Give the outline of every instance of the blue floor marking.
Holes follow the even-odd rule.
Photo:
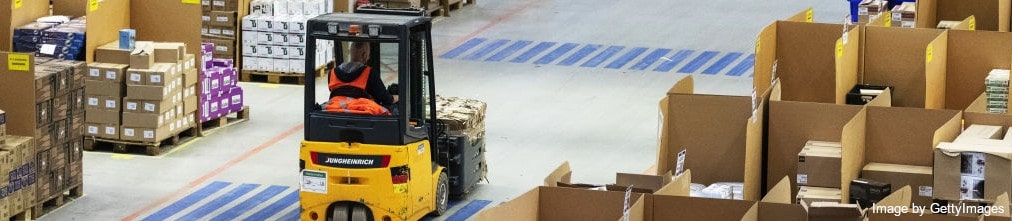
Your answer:
[[[693,73],[695,72],[719,53],[715,51],[705,51],[699,55],[694,59],[688,63],[677,72],[682,73]]]
[[[738,59],[743,53],[734,52],[732,53],[728,53],[702,72],[704,74],[714,75],[719,73],[734,61]]]
[[[622,46],[610,46],[600,53],[581,65],[581,67],[596,67],[605,61],[619,52],[625,48]]]
[[[578,62],[584,58],[597,50],[604,45],[588,44],[583,47],[576,52],[572,55],[558,63],[558,65],[566,66],[570,66]]]
[[[662,57],[666,55],[672,51],[672,49],[660,48],[656,49],[630,68],[632,70],[644,70],[648,67],[653,64]]]
[[[625,54],[621,56],[606,66],[605,68],[614,69],[619,69],[621,68],[646,51],[649,48],[642,47],[638,47],[630,50]]]
[[[510,42],[510,40],[498,39],[488,44],[474,52],[468,55],[463,58],[465,60],[478,60],[493,52],[499,48]]]
[[[474,200],[469,203],[452,215],[445,220],[448,221],[464,221],[472,216],[491,203],[491,201],[483,200]]]
[[[663,72],[667,72],[671,70],[695,52],[694,50],[681,50],[676,52],[672,57],[663,62],[654,69],[653,71]]]
[[[230,185],[232,183],[216,181],[207,185],[195,192],[190,194],[185,197],[154,213],[143,219],[145,221],[164,220],[187,208],[192,205]]]
[[[522,40],[518,40],[509,46],[493,55],[493,56],[489,57],[486,61],[501,61],[515,53],[521,49],[532,43],[532,41]]]
[[[226,193],[196,209],[185,215],[180,218],[182,220],[195,220],[202,217],[206,216],[211,213],[227,204],[232,202],[244,195],[257,188],[260,184],[243,184],[238,187]]]
[[[287,195],[283,198],[269,205],[263,209],[245,219],[247,221],[257,221],[266,220],[275,214],[292,205],[293,204],[297,204],[299,200],[299,190],[297,189]]]
[[[232,220],[246,212],[254,208],[258,205],[270,199],[279,194],[290,187],[285,186],[273,185],[251,197],[245,200],[239,204],[229,209],[215,217],[210,220],[213,221],[225,221]]]
[[[560,46],[534,62],[534,64],[548,64],[554,61],[563,55],[579,45],[574,43],[567,43]]]
[[[729,71],[727,75],[730,76],[740,76],[750,69],[753,68],[755,60],[755,54],[751,54],[744,59],[736,66]]]
[[[452,49],[452,50],[447,52],[440,57],[450,59],[454,58],[464,53],[470,49],[482,43],[488,39],[482,38],[474,38],[467,41],[456,48]]]
[[[515,63],[525,63],[542,52],[553,46],[558,43],[554,42],[541,42],[519,56],[509,61]]]

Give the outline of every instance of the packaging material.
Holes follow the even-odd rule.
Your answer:
[[[437,96],[436,100],[437,112],[437,117],[446,127],[447,133],[451,135],[464,135],[474,139],[484,136],[485,126],[485,115],[487,104],[479,100],[455,97],[445,97]]]
[[[935,27],[938,29],[952,29],[961,24],[963,22],[961,21],[950,21],[942,20],[944,21],[939,21],[938,25]]]
[[[861,45],[860,40],[864,34],[859,26],[845,27],[839,24],[826,24],[792,21],[777,21],[767,26],[760,32],[757,40],[756,61],[753,80],[753,87],[760,94],[769,90],[774,80],[778,78],[782,81],[782,100],[789,101],[811,102],[845,104],[847,94],[859,81],[858,66],[844,66],[845,63],[857,63],[860,57]],[[806,13],[802,13],[801,18],[812,18]],[[780,174],[774,176],[776,180],[786,174]],[[792,159],[794,153],[786,153]]]
[[[934,109],[942,109],[946,103],[944,86],[946,78],[947,51],[948,47],[946,43],[948,36],[943,30],[931,29],[909,29],[882,27],[865,27],[862,34],[864,38],[860,40],[862,50],[860,58],[855,62],[839,62],[841,74],[851,68],[856,69],[861,77],[861,85],[891,86],[892,106],[897,107],[910,107]],[[896,56],[902,53],[906,56]]]
[[[164,140],[171,136],[172,136],[172,132],[175,127],[175,124],[169,124],[156,128],[140,128],[125,126],[121,127],[122,133],[122,140],[130,141],[145,142],[159,142]]]
[[[285,73],[302,74],[305,70],[304,65],[307,53],[303,51],[306,37],[306,23],[308,19],[327,12],[319,10],[312,3],[297,1],[286,3],[281,3],[286,1],[268,0],[251,3],[251,14],[240,19],[243,39],[238,39],[243,47],[240,52],[242,56],[237,60],[242,60],[244,70]],[[326,55],[333,54],[334,41],[320,41],[316,51],[316,55]],[[314,58],[319,68],[335,60],[331,57],[323,56]],[[285,9],[275,10],[276,6]],[[259,63],[264,65],[253,65]]]
[[[809,214],[808,220],[813,221],[858,221],[864,218],[863,210],[856,204],[842,204],[838,202],[813,202],[811,203],[801,205],[807,205],[808,214]]]
[[[838,143],[833,142],[831,146],[821,146],[810,142],[798,153],[797,170],[797,184],[807,186],[833,188],[841,188],[841,168],[842,146]]]
[[[868,23],[872,17],[878,16],[881,13],[887,11],[887,1],[883,0],[864,0],[859,3],[858,8],[858,23]]]
[[[935,150],[934,165],[934,183],[933,195],[935,199],[950,200],[963,200],[993,202],[998,195],[1005,192],[1012,192],[1012,184],[1007,175],[1012,171],[1012,164],[1009,160],[1012,156],[1012,147],[1006,146],[984,145],[960,143],[943,143],[939,144]]]
[[[790,178],[785,176],[775,185],[770,189],[759,203],[758,207],[759,211],[758,220],[763,221],[783,220],[792,221],[802,221],[807,220],[808,214],[805,208],[799,204],[794,203],[793,198]]]
[[[0,158],[8,176],[4,176],[0,188],[5,189],[4,193],[5,203],[6,207],[4,209],[7,214],[16,214],[28,209],[36,204],[36,181],[39,177],[35,162],[36,146],[33,137],[17,136],[0,137],[0,139],[6,140],[0,151]]]
[[[850,202],[860,205],[863,210],[870,207],[884,198],[892,192],[891,184],[862,178],[851,181],[850,186]]]
[[[1009,75],[1010,71],[1005,69],[993,69],[987,76],[985,80],[985,93],[987,97],[987,109],[988,113],[1003,114],[1007,113],[1008,107],[1009,83]]]
[[[199,112],[199,117],[201,123],[220,118],[242,110],[244,103],[244,92],[238,85],[238,70],[236,69],[234,60],[228,59],[216,59],[211,56],[207,49],[216,48],[212,43],[204,43],[205,50],[201,54],[204,70],[194,79],[199,79],[202,87],[198,88],[199,91],[197,103]]]
[[[30,23],[24,26],[14,29],[14,48],[16,52],[32,52],[41,57],[46,57],[71,60],[83,60],[85,52],[85,23],[81,22],[55,22],[45,19],[40,19],[35,23]]]
[[[862,171],[861,177],[866,179],[879,181],[890,184],[893,187],[911,186],[917,192],[911,196],[913,205],[924,206],[930,206],[932,202],[933,185],[932,168],[933,167],[878,163],[873,162],[867,164]]]
[[[136,30],[132,29],[122,29],[121,31],[120,29],[119,41],[118,39],[120,49],[129,50],[133,50],[136,46]]]
[[[795,198],[797,203],[804,202],[808,204],[815,202],[835,202],[840,203],[843,199],[843,194],[839,188],[829,188],[815,187],[799,186],[798,192]]]
[[[895,6],[892,10],[892,21],[895,23],[900,23],[899,27],[908,28],[912,28],[916,27],[916,12],[918,8],[914,2],[905,2],[900,5]]]
[[[947,74],[946,79],[946,89],[945,108],[955,110],[968,110],[964,113],[966,120],[985,120],[987,114],[986,107],[987,103],[985,95],[979,111],[970,109],[970,105],[974,103],[979,96],[986,91],[986,85],[980,83],[982,79],[986,79],[988,74],[995,69],[1009,69],[1012,59],[1012,54],[1008,53],[1007,47],[1012,47],[1012,35],[999,34],[991,32],[987,32],[960,30],[948,30],[949,39],[947,44],[949,49],[947,55],[947,73],[960,73],[958,74]],[[977,3],[985,1],[963,1],[967,3]]]
[[[539,220],[543,221],[580,220],[619,220],[642,221],[646,217],[645,208],[647,197],[642,194],[635,193],[628,195],[622,192],[588,190],[557,187],[537,187],[511,200],[484,210],[475,215],[475,220],[484,221],[510,220],[523,221],[530,221]],[[582,208],[578,210],[567,209],[565,208]]]

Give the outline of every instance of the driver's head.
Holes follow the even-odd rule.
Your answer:
[[[370,57],[370,45],[365,42],[352,42],[350,49],[350,61],[352,62],[367,63]]]

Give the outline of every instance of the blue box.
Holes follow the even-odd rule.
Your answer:
[[[135,48],[136,38],[136,30],[132,29],[122,29],[121,31],[120,29],[119,40],[119,48],[122,49],[129,49],[131,50]]]

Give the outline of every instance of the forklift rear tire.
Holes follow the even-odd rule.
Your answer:
[[[436,207],[434,211],[433,210],[433,215],[439,216],[444,214],[447,212],[448,208],[449,193],[448,180],[447,174],[444,172],[442,172],[439,177],[436,192]]]
[[[331,221],[348,221],[349,219],[349,212],[348,207],[344,204],[338,204],[333,207],[332,216],[330,220]]]

